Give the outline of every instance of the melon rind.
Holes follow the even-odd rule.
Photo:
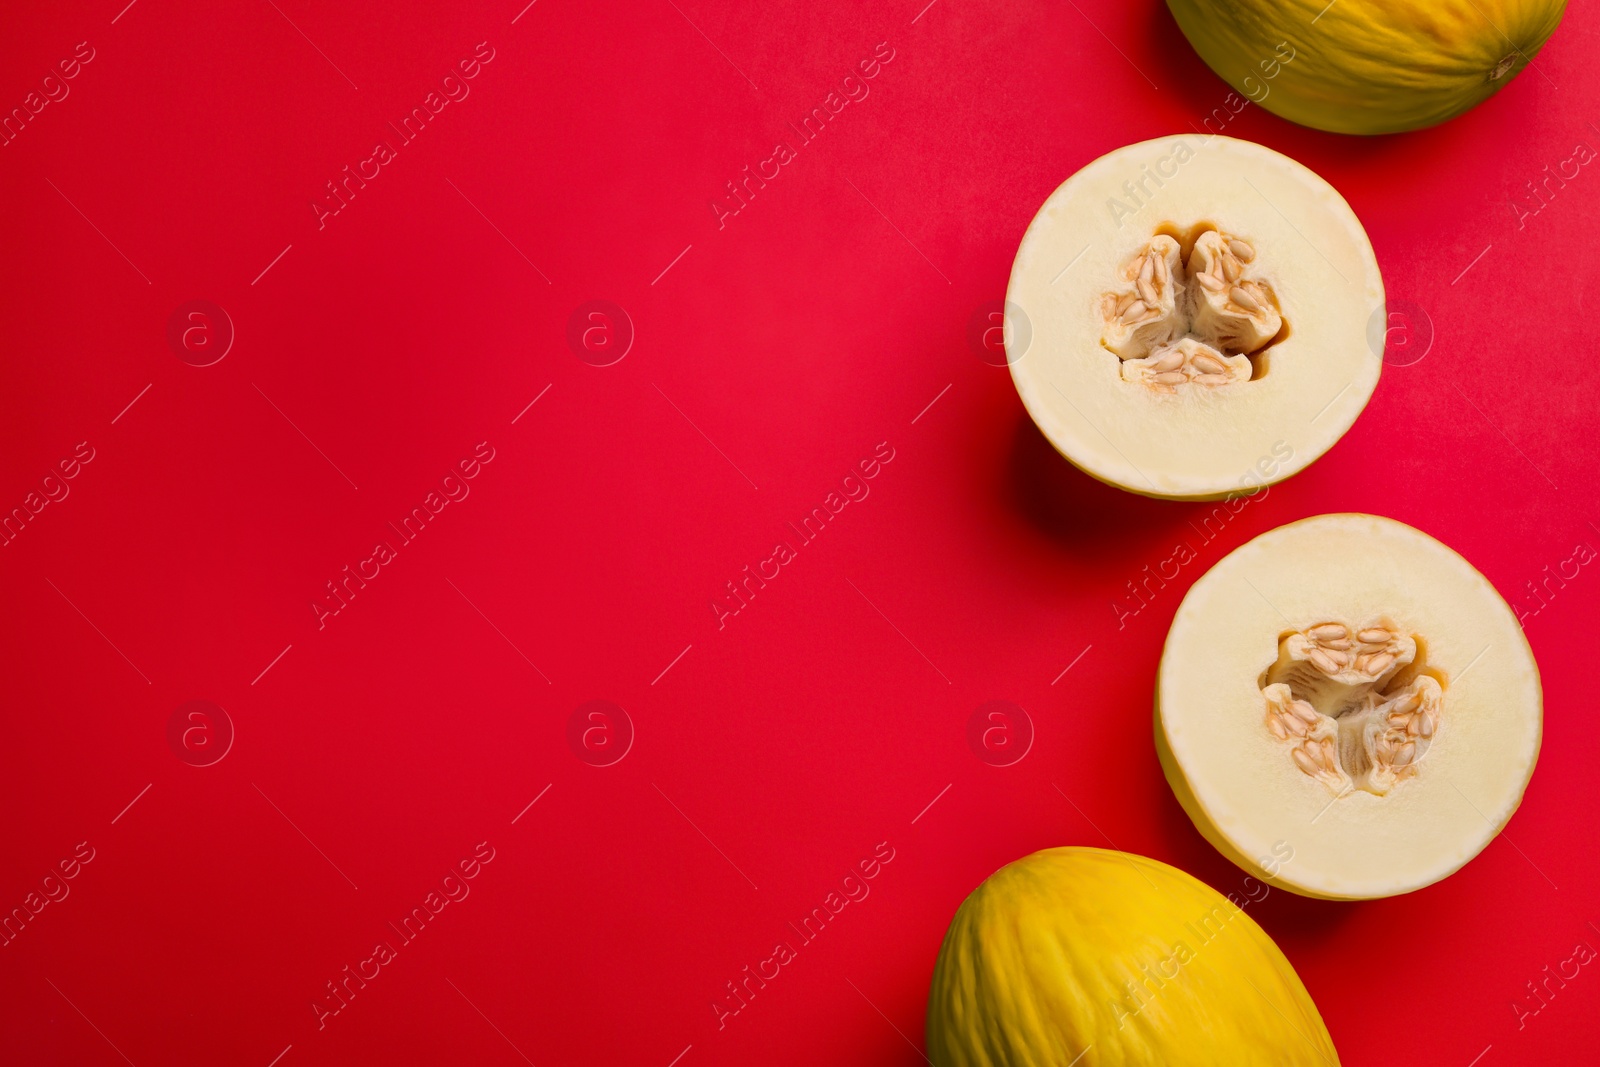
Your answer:
[[[1263,146],[1230,138],[1184,134],[1132,144],[1090,162],[1048,197],[1021,240],[1010,278],[1006,301],[1027,317],[1029,329],[1007,331],[1010,368],[1020,399],[1043,434],[1068,460],[1097,479],[1141,495],[1203,501],[1255,490],[1297,473],[1327,451],[1356,420],[1377,384],[1383,361],[1369,340],[1369,325],[1384,314],[1384,288],[1375,256],[1357,217],[1338,191],[1308,168]],[[1119,359],[1101,343],[1104,326],[1097,304],[1127,260],[1166,222],[1184,229],[1206,223],[1252,239],[1259,268],[1274,284],[1289,333],[1266,351],[1267,369],[1256,381],[1165,396],[1122,380]],[[1143,179],[1150,196],[1127,214],[1110,203],[1133,204],[1123,184]]]
[[[1430,127],[1467,111],[1505,87],[1532,62],[1561,20],[1566,0],[1344,0],[1330,5],[1326,0],[1166,0],[1179,27],[1206,64],[1243,97],[1290,121],[1331,132],[1371,135]]]
[[[1186,1067],[1338,1067],[1338,1055],[1319,1012],[1286,956],[1239,904],[1175,867],[1141,856],[1095,848],[1067,847],[1043,850],[999,869],[965,900],[948,928],[931,983],[926,1026],[928,1056],[935,1067],[1147,1067],[1154,1064],[1182,1064]]]
[[[1301,520],[1262,534],[1225,557],[1190,588],[1174,618],[1158,670],[1155,724],[1156,752],[1176,797],[1206,840],[1246,872],[1301,895],[1330,899],[1369,899],[1414,891],[1448,876],[1483,851],[1516,812],[1535,767],[1542,739],[1542,693],[1537,665],[1515,614],[1484,577],[1455,551],[1401,522],[1370,515],[1334,513]],[[1332,617],[1356,617],[1385,613],[1426,641],[1429,666],[1443,672],[1447,681],[1441,727],[1419,772],[1382,797],[1358,790],[1337,799],[1323,784],[1298,772],[1264,724],[1260,676],[1274,659],[1278,634]]]

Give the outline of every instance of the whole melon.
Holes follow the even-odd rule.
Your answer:
[[[1314,1067],[1338,1067],[1338,1055],[1316,1008],[1290,964],[1268,935],[1233,901],[1180,870],[1146,857],[1084,846],[1043,850],[999,869],[964,900],[948,930],[935,969],[927,1012],[927,1050],[934,1067]],[[1262,898],[1263,883],[1250,878],[1237,898],[1246,905]]]
[[[1166,0],[1180,28],[1203,60],[1242,95],[1289,121],[1324,130],[1356,134],[1380,134],[1428,127],[1463,113],[1495,93],[1530,63],[1560,22],[1566,0]]]

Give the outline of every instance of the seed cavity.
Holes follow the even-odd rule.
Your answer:
[[[1280,637],[1277,660],[1261,676],[1267,728],[1276,740],[1289,748],[1290,761],[1302,772],[1324,784],[1337,798],[1358,789],[1381,797],[1415,774],[1437,736],[1442,719],[1444,686],[1437,672],[1426,667],[1422,644],[1386,617],[1353,626],[1339,620],[1324,620]],[[1359,655],[1352,646],[1351,635],[1360,643]]]
[[[1206,386],[1224,385],[1250,380],[1252,369],[1249,359],[1243,355],[1227,356],[1192,338],[1183,338],[1175,343],[1159,346],[1147,357],[1122,361],[1119,371],[1123,380],[1144,385],[1158,392],[1173,393],[1179,388],[1191,384]]]
[[[1248,382],[1256,374],[1252,360],[1281,334],[1284,324],[1272,285],[1259,271],[1257,248],[1244,238],[1201,225],[1179,240],[1167,232],[1159,232],[1121,266],[1121,287],[1101,295],[1099,305],[1104,327],[1101,342],[1124,362],[1122,378],[1169,394],[1186,385],[1214,387]],[[1200,350],[1186,349],[1179,363],[1171,364],[1167,357],[1184,342],[1193,342]],[[1182,379],[1163,377],[1182,371]],[[1152,360],[1136,368],[1126,364]]]

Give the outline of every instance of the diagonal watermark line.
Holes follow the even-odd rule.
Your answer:
[[[1092,648],[1092,644],[1089,644],[1063,670],[1051,683],[1052,686],[1061,680],[1083,657]]]
[[[684,1050],[677,1055],[666,1067],[676,1067],[676,1065],[687,1053],[692,1048],[692,1044],[686,1046]]]
[[[549,684],[553,684],[540,668],[529,659],[491,619],[446,576],[447,582],[504,640],[515,651]]]
[[[898,1033],[907,1044],[932,1067],[932,1062],[880,1008],[864,994],[856,984],[846,976],[847,983]]]
[[[915,25],[925,13],[939,1],[937,0],[931,0],[911,21],[910,25]]]
[[[287,1053],[293,1047],[291,1043],[284,1049],[266,1067],[274,1067]]]
[[[946,794],[954,784],[950,783],[940,791],[938,795],[927,805],[911,820],[912,826]]]
[[[69,997],[51,980],[47,976],[46,980],[58,994],[72,1006],[85,1021],[126,1061],[133,1066],[133,1061],[118,1047],[109,1038]]]
[[[87,215],[56,186],[54,182],[47,178],[47,182],[99,235],[149,284],[153,284],[140,268],[117,246],[110,239]]]
[[[250,684],[253,686],[274,666],[292,647],[292,643],[285,647],[263,670]]]
[[[1310,820],[1310,824],[1313,824],[1340,799],[1347,795],[1355,789],[1353,785],[1347,785],[1333,798]]]
[[[691,819],[684,813],[682,809],[665,794],[656,783],[652,782],[652,785],[663,798],[685,819],[718,853],[731,866],[755,889],[759,892],[759,888],[742,869],[738,867],[724,851]]]
[[[1453,684],[1458,684],[1465,675],[1487,652],[1492,645],[1486,644],[1482,650],[1457,674],[1453,680]]]
[[[673,0],[668,0],[668,2],[692,28],[704,38],[733,69],[759,93],[762,92],[759,88],[738,65],[733,62],[722,49],[691,20]]]
[[[110,821],[113,826],[140,799],[151,789],[154,783],[149,783]]]
[[[266,0],[273,9],[300,34],[314,50],[350,84],[354,90],[359,91],[359,87],[330,59],[324,51],[289,18],[273,0]]]
[[[1301,238],[1311,248],[1349,285],[1349,279],[1339,269],[1322,251],[1317,245],[1310,241],[1300,229],[1247,177],[1243,178],[1264,202],[1268,204]]]
[[[105,633],[73,602],[46,576],[47,582],[76,612],[116,651],[149,684],[153,684],[150,680],[119,647],[115,645]]]
[[[538,0],[532,0],[511,20],[511,24],[514,25],[535,4]]]
[[[1090,24],[1125,61],[1151,84],[1153,88],[1159,91],[1159,86],[1119,47],[1083,12],[1073,0],[1068,0],[1069,4]]]
[[[914,650],[950,685],[954,684],[950,680],[894,622],[850,580],[846,578],[846,582],[897,632]]]
[[[1317,21],[1331,9],[1339,0],[1331,0],[1315,17],[1310,20],[1310,25],[1315,25]]]
[[[661,390],[653,381],[652,385],[667,401],[727,462],[755,489],[760,489],[727,455],[695,422],[688,417],[686,413]]]
[[[265,274],[283,258],[292,247],[292,243],[289,244],[262,270],[250,284],[254,287]]]
[[[111,424],[115,424],[134,405],[153,386],[153,383],[149,383],[111,420]]]
[[[1498,838],[1504,840],[1538,873],[1559,893],[1559,888],[1547,874],[1533,862],[1521,848],[1501,829],[1498,834]],[[1480,817],[1493,828],[1494,823],[1470,800],[1450,778],[1444,776],[1444,779]]]
[[[1492,242],[1485,249],[1476,256],[1450,284],[1453,286],[1485,256],[1492,248]]]
[[[911,420],[912,426],[935,405],[953,386],[953,383],[948,383],[931,402],[927,405]]]
[[[650,284],[653,287],[679,261],[692,248],[692,244],[686,245],[685,249],[681,252],[656,277]]]
[[[540,268],[476,205],[453,181],[446,177],[445,179],[464,201],[488,223],[517,254],[522,258],[549,284],[553,284]]]
[[[1492,1044],[1490,1044],[1476,1057],[1466,1067],[1475,1067],[1492,1048]]]
[[[554,383],[550,383],[510,421],[513,425],[535,404],[546,394]]]
[[[650,684],[653,686],[678,662],[683,658],[692,647],[691,643],[681,652],[656,677]]]
[[[1051,285],[1053,285],[1074,265],[1086,254],[1090,247],[1090,244],[1086,244],[1082,250],[1052,279]]]
[[[946,281],[948,286],[953,284],[940,268],[915,245],[884,212],[863,193],[847,176],[843,178],[857,194],[885,220],[898,235]]]
[[[1152,889],[1156,889],[1155,884],[1141,868],[1125,853],[1112,840],[1061,788],[1058,784],[1052,781],[1052,786],[1078,813],[1098,833],[1103,837],[1113,850],[1123,857],[1129,865]]]
[[[1324,1060],[1338,1067],[1337,1059],[1330,1060],[1327,1055],[1316,1042],[1289,1019],[1259,988],[1254,982],[1241,973],[1240,976],[1261,998],[1270,1007],[1300,1036],[1304,1039],[1311,1048]]]
[[[1518,48],[1513,40],[1475,3],[1468,0],[1469,5],[1511,46],[1513,52],[1524,60],[1527,66],[1532,67],[1550,84],[1553,89],[1559,89],[1546,73],[1534,64],[1532,59]]]
[[[274,809],[309,843],[355,890],[359,891],[359,887],[331,859],[322,849],[318,846],[261,789],[257,784],[252,782],[253,786]]]
[[[1051,386],[1080,416],[1089,425],[1129,464],[1151,488],[1155,488],[1153,481],[1131,460],[1111,438],[1107,435],[1064,393],[1051,381]]]
[[[1313,423],[1323,415],[1351,386],[1352,382],[1347,382],[1345,386],[1335,394],[1333,398],[1328,401],[1310,421]]]
[[[511,824],[515,825],[517,821],[546,794],[554,783],[550,783],[527,805],[511,820]]]
[[[1524,461],[1555,489],[1559,492],[1559,487],[1537,466],[1529,458],[1505,433],[1498,425],[1494,423],[1460,387],[1457,383],[1452,380],[1452,385],[1467,403],[1513,448]]]
[[[505,1034],[485,1013],[460,990],[447,976],[445,979],[451,986],[502,1038],[511,1047],[532,1067],[534,1066],[531,1060]]]
[[[298,432],[325,460],[334,469],[355,489],[359,492],[359,487],[329,458],[327,454],[316,445],[303,430],[278,407],[257,384],[252,382],[253,386],[274,409]]]
[[[1292,628],[1293,624],[1289,620],[1276,605],[1267,598],[1252,581],[1245,577],[1245,580],[1263,601],[1277,613],[1278,613],[1285,623]]]
[[[131,0],[111,21],[112,26],[133,6],[139,1],[137,0]]]

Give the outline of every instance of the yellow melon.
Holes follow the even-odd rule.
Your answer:
[[[1240,93],[1285,119],[1319,129],[1352,134],[1380,134],[1432,126],[1462,113],[1491,96],[1530,63],[1561,20],[1566,0],[1310,0],[1167,0],[1180,28],[1206,64]]]
[[[1160,1064],[1212,1067],[1338,1067],[1337,1052],[1314,1004],[1283,953],[1242,908],[1260,895],[1224,896],[1180,870],[1146,857],[1094,848],[1067,847],[1044,850],[1001,868],[965,899],[951,924],[938,957],[928,1006],[926,1036],[929,1057],[936,1067],[1141,1067]]]
[[[1308,168],[1268,148],[1232,138],[1179,134],[1122,147],[1084,166],[1046,199],[1019,245],[1006,296],[1007,316],[1030,327],[1009,332],[1007,356],[1017,393],[1040,430],[1067,459],[1097,479],[1136,493],[1168,499],[1212,499],[1256,491],[1300,471],[1333,446],[1359,415],[1378,383],[1383,360],[1369,333],[1386,302],[1378,264],[1361,223],[1337,191]]]

